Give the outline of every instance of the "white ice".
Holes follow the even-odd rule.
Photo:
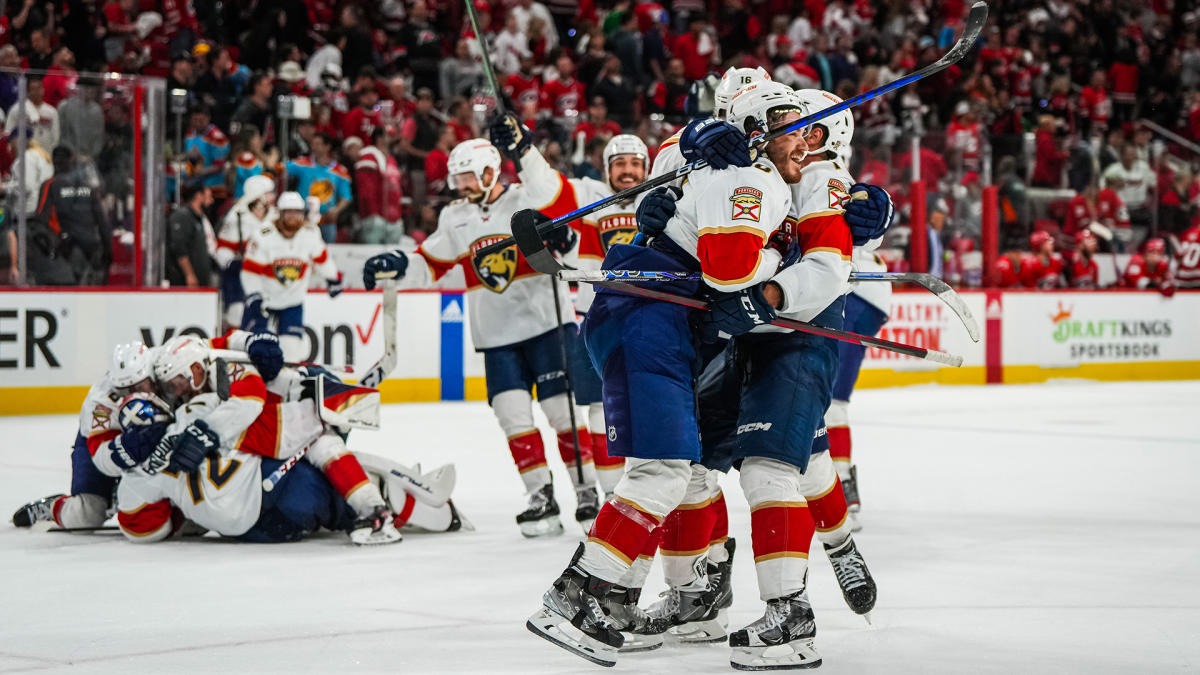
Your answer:
[[[866,528],[856,537],[880,586],[873,627],[845,608],[828,564],[815,545],[809,583],[819,626],[817,645],[828,673],[1150,673],[1195,671],[1200,668],[1200,382],[1101,384],[1072,382],[1038,386],[924,387],[858,392],[851,409]],[[356,447],[430,465],[454,461],[460,478],[454,499],[478,528],[476,532],[411,536],[397,546],[357,550],[337,533],[290,545],[245,545],[205,539],[136,546],[116,534],[81,535],[27,532],[0,524],[0,672],[262,672],[541,673],[602,671],[527,632],[523,624],[580,540],[570,522],[569,536],[535,541],[522,540],[512,519],[524,500],[500,431],[484,403],[391,405],[384,412],[385,432],[352,435]],[[0,485],[5,515],[31,499],[68,488],[73,416],[0,419]],[[734,479],[725,479],[732,533],[739,539],[732,620],[737,628],[762,614],[753,573],[747,509]],[[728,647],[709,646],[621,656],[618,672],[729,673]],[[560,464],[554,459],[564,512],[575,508]],[[663,588],[657,568],[643,598],[647,601]]]

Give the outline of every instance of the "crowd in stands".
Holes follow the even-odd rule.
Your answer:
[[[166,202],[202,201],[202,225],[212,230],[251,176],[266,174],[320,203],[320,227],[327,242],[418,243],[436,226],[438,208],[453,196],[447,182],[447,155],[457,142],[481,135],[491,99],[464,3],[453,0],[9,0],[0,19],[0,108],[9,142],[0,144],[0,168],[8,201],[0,238],[0,280],[16,277],[12,212],[19,208],[44,228],[28,250],[53,259],[81,255],[95,271],[60,279],[48,271],[50,283],[94,283],[112,260],[112,232],[126,226],[131,158],[130,94],[119,79],[92,81],[79,71],[165,77],[168,97]],[[1001,256],[1019,268],[1031,234],[1045,231],[1052,246],[1074,247],[1082,232],[1101,232],[1100,249],[1146,254],[1146,242],[1164,240],[1171,255],[1178,235],[1200,222],[1200,43],[1200,3],[1195,0],[989,0],[990,17],[981,42],[965,60],[928,79],[857,107],[852,174],[890,189],[900,216],[887,245],[893,263],[902,266],[912,197],[925,200],[933,272],[954,277],[953,257],[979,248],[984,186],[998,186]],[[572,176],[601,176],[603,143],[621,131],[639,134],[652,150],[688,120],[685,104],[693,81],[731,66],[762,67],[793,88],[819,87],[849,98],[937,60],[961,33],[969,0],[474,0],[503,90],[553,166]],[[100,193],[89,198],[106,214],[102,224],[70,224],[44,207],[43,186],[60,173]],[[18,185],[15,170],[18,82],[25,79],[25,185]],[[911,190],[918,169],[923,190]]]

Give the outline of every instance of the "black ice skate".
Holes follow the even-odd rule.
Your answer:
[[[815,619],[805,591],[801,591],[785,597],[769,600],[763,617],[744,628],[731,634],[729,641],[732,648],[731,667],[740,670],[772,670],[816,668],[821,665],[821,658],[813,646],[816,633]]]
[[[672,588],[662,594],[662,598],[647,611],[653,619],[668,622],[668,633],[681,644],[700,644],[726,641],[727,634],[727,610],[732,603],[731,567],[736,543],[732,538],[724,543],[729,556],[726,561],[719,563],[707,563],[704,557],[697,561],[706,565],[707,585],[700,589],[685,588]]]
[[[597,489],[593,486],[576,487],[577,505],[575,516],[585,535],[589,534],[592,526],[600,510],[600,506]]]
[[[53,521],[53,505],[55,501],[66,495],[60,494],[55,494],[27,504],[16,511],[11,520],[16,527],[27,528],[38,522]]]
[[[615,665],[617,653],[625,639],[616,627],[617,622],[609,614],[620,613],[627,596],[627,589],[588,574],[576,565],[585,549],[581,543],[569,566],[543,596],[543,607],[528,618],[526,626],[531,632],[591,662],[608,667]]]
[[[366,546],[396,543],[402,541],[402,534],[395,528],[393,515],[385,506],[379,505],[370,515],[357,519],[349,530],[349,536],[354,545]]]
[[[552,536],[562,534],[563,528],[559,515],[560,511],[553,492],[553,483],[549,482],[529,494],[529,504],[527,509],[515,517],[523,536],[530,538],[545,536]]]
[[[844,542],[836,546],[824,545],[827,556],[832,566],[846,603],[855,614],[866,615],[874,608],[876,600],[876,585],[862,556],[858,551],[852,537],[848,536]],[[869,622],[869,616],[865,616]]]
[[[661,647],[664,643],[663,634],[671,624],[652,617],[644,610],[638,606],[642,589],[638,588],[627,589],[620,606],[606,606],[611,622],[622,634],[624,641],[619,651],[624,653],[650,651]]]
[[[861,507],[859,494],[857,488],[857,478],[856,465],[851,465],[849,472],[849,477],[841,481],[842,487],[847,505],[848,511],[848,516],[851,521],[851,530],[854,532],[860,531],[862,527],[858,517]]]

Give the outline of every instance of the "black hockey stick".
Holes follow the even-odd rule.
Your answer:
[[[866,346],[871,346],[917,358],[955,367],[962,366],[963,357],[944,352],[906,345],[850,332],[817,326],[809,323],[783,318],[776,318],[769,324],[776,326]],[[534,270],[546,274],[556,276],[567,269],[556,260],[546,248],[538,229],[536,212],[520,211],[513,215],[512,226],[513,235],[519,249]],[[710,309],[708,301],[649,289],[621,281],[596,281],[591,284],[633,295],[667,302],[705,311]]]
[[[804,128],[814,123],[935,74],[956,63],[964,57],[977,40],[988,15],[988,6],[980,0],[973,4],[966,20],[963,34],[953,47],[938,61],[920,70],[809,115],[787,126],[778,128],[749,140],[750,147],[755,148],[779,137]],[[642,193],[674,181],[708,165],[702,160],[698,160],[674,171],[649,180],[554,219],[538,228],[539,234],[543,236],[551,231],[606,207],[613,203],[631,199]],[[507,238],[480,248],[476,255],[486,255],[503,249],[515,243],[513,238]]]
[[[119,531],[121,527],[114,525],[103,525],[105,526],[89,527],[52,527],[47,529],[46,532],[61,533],[91,533],[100,532]]]

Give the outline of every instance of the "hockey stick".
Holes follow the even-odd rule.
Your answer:
[[[248,355],[244,352],[226,349],[210,349],[210,353],[214,360],[218,359],[226,362],[248,364],[252,363]],[[293,368],[305,366],[317,366],[330,371],[336,375],[341,376],[353,373],[353,368],[349,366],[337,367],[317,363],[301,362],[284,362],[285,366]]]
[[[956,291],[942,280],[930,274],[923,273],[853,272],[849,276],[849,282],[871,282],[914,283],[937,295],[960,319],[973,341],[980,342],[980,331],[978,325],[970,310]],[[628,282],[657,282],[698,281],[702,278],[700,273],[665,271],[614,270],[585,271],[564,268],[557,276],[562,281],[591,283],[615,281]]]
[[[119,531],[121,527],[114,525],[103,525],[105,526],[91,527],[52,527],[47,529],[46,532],[61,533],[91,533],[98,532]]]
[[[944,352],[906,345],[850,332],[817,326],[809,323],[783,318],[775,318],[770,325],[776,326],[866,346],[871,346],[917,358],[955,367],[962,366],[963,357]],[[535,212],[517,212],[512,219],[512,230],[519,249],[534,270],[546,274],[556,276],[565,269],[548,251],[538,231]],[[619,281],[597,281],[594,285],[630,294],[707,311],[710,307],[708,301],[658,291]]]
[[[384,378],[395,368],[398,357],[396,342],[396,320],[397,298],[394,274],[382,273],[376,277],[382,280],[382,304],[384,339],[384,353],[380,360],[360,378],[358,384],[376,389]],[[262,489],[269,493],[283,478],[307,453],[309,446],[306,445],[286,460],[262,482]]]
[[[988,6],[980,0],[973,4],[966,20],[963,34],[953,47],[938,61],[920,70],[809,115],[785,127],[778,128],[748,141],[751,147],[755,148],[779,137],[804,128],[816,122],[933,75],[956,63],[964,57],[977,40],[988,15]],[[708,165],[701,159],[673,171],[644,182],[554,219],[538,228],[539,236],[604,208],[613,203],[631,199],[642,193],[672,182]],[[480,248],[475,255],[486,255],[503,249],[514,244],[514,239],[510,237]]]

